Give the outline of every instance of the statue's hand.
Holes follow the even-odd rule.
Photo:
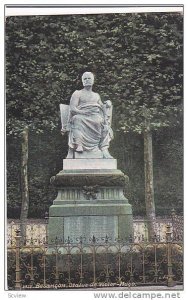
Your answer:
[[[92,108],[84,109],[82,112],[83,115],[88,115],[88,116],[92,114],[99,113],[99,108],[97,107],[90,107]]]
[[[112,104],[110,100],[108,100],[104,102],[106,107],[107,108],[111,108]]]
[[[105,124],[104,126],[103,124],[103,132],[106,133],[108,132],[109,128],[109,126]]]
[[[62,128],[61,131],[62,136],[64,136],[66,132],[66,130]]]
[[[82,112],[82,114],[87,116],[91,115],[91,112],[87,111],[83,111],[85,112]]]

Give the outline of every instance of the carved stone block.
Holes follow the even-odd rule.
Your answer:
[[[132,232],[133,228],[132,221],[132,208],[124,194],[126,190],[128,179],[120,170],[93,170],[93,172],[84,170],[63,170],[52,178],[51,182],[57,187],[58,191],[57,197],[50,208],[49,213],[49,219],[48,232],[49,240],[53,240],[56,236],[63,241],[69,237],[74,243],[80,236],[84,237],[88,242],[93,235],[97,238],[103,238],[107,235],[112,240],[119,238],[127,239]]]

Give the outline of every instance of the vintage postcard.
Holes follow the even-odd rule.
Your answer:
[[[22,298],[53,294],[59,299],[63,297],[102,298],[184,298],[186,289],[184,281],[184,217],[183,154],[184,104],[183,99],[184,51],[184,3],[165,4],[85,3],[33,3],[29,4],[4,3],[5,95],[5,198],[4,295],[10,298]]]

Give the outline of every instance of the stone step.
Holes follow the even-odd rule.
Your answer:
[[[83,158],[81,159],[64,159],[63,162],[63,170],[103,170],[116,170],[117,168],[117,160],[115,159],[110,159],[90,158],[85,159]]]

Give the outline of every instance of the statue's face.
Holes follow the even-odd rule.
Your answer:
[[[92,86],[94,83],[94,77],[92,73],[88,72],[87,72],[83,74],[82,79],[83,86]]]

